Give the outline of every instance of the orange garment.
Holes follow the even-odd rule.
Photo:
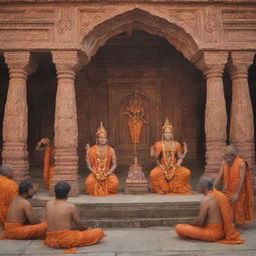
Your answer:
[[[225,195],[229,198],[234,195],[237,190],[240,183],[240,167],[242,162],[246,163],[246,172],[244,184],[240,192],[238,200],[236,203],[232,204],[233,214],[234,218],[234,222],[240,225],[244,225],[246,221],[253,221],[253,191],[252,184],[250,178],[250,173],[248,165],[245,161],[238,156],[237,156],[234,161],[232,165],[230,166],[226,164],[224,166],[224,185]]]
[[[1,175],[0,178],[0,224],[3,225],[4,225],[7,215],[8,208],[13,199],[18,195],[18,185],[12,180],[6,177]]]
[[[53,147],[49,146],[46,146],[44,154],[44,184],[48,189],[51,183],[52,178],[54,174],[54,167],[52,161],[53,163],[53,157],[54,151]]]
[[[6,239],[13,239],[17,240],[30,239],[44,238],[46,234],[47,228],[47,224],[48,223],[44,222],[38,224],[30,225],[25,225],[22,223],[16,223],[6,222],[4,228],[4,235]]]
[[[48,245],[49,247],[58,248],[69,248],[78,247],[95,244],[96,243],[100,241],[105,236],[102,229],[98,228],[94,228],[96,229],[84,230],[86,231],[70,230],[63,230],[51,232],[47,232],[46,236],[46,240],[44,241],[45,245]],[[67,251],[65,252],[69,252],[71,251]]]
[[[139,143],[139,141],[143,125],[143,121],[141,119],[134,117],[133,118],[129,118],[128,123],[129,130],[131,138],[132,143]]]
[[[86,193],[92,196],[105,196],[112,195],[117,193],[117,188],[119,184],[119,182],[115,174],[113,173],[109,174],[106,179],[107,180],[101,181],[97,180],[95,174],[91,173],[90,173],[88,177],[86,179],[84,183],[85,189],[85,193]],[[99,164],[97,160],[99,157],[97,151],[97,145],[95,145],[89,149],[89,159],[92,167],[96,172],[99,168],[98,167]],[[107,148],[106,161],[105,169],[104,172],[106,173],[108,172],[110,168],[111,158],[111,148],[108,144]]]
[[[225,235],[222,224],[207,224],[203,227],[191,226],[193,225],[185,224],[177,224],[175,228],[176,232],[179,236],[184,237],[200,240],[206,241],[213,242],[217,241],[225,237]]]
[[[150,173],[150,179],[152,187],[154,192],[158,194],[167,194],[167,193],[171,195],[179,194],[184,195],[191,195],[192,193],[191,185],[189,184],[190,174],[190,170],[184,167],[180,166],[179,165],[175,171],[175,174],[172,180],[169,181],[165,179],[164,172],[165,165],[166,161],[170,161],[164,157],[163,150],[162,141],[160,141],[155,143],[154,148],[156,152],[160,153],[160,164],[153,169]],[[174,153],[173,164],[177,163],[176,153],[181,153],[181,147],[180,143],[176,142],[176,145]],[[169,155],[172,153],[168,152],[167,151],[165,155]]]
[[[239,232],[235,228],[232,223],[232,210],[228,200],[224,194],[216,190],[208,192],[214,195],[219,205],[222,218],[223,224],[207,224],[203,227],[199,227],[191,225],[185,224],[177,224],[176,229],[177,234],[183,237],[213,242],[218,241],[216,242],[227,244],[240,244],[244,242],[240,237]]]

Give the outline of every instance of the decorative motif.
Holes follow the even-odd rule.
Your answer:
[[[103,124],[102,120],[100,123],[100,126],[97,130],[96,135],[97,137],[101,135],[106,136],[107,136],[107,132],[104,127]]]
[[[68,14],[64,14],[62,10],[61,15],[61,19],[58,21],[57,26],[58,32],[61,34],[66,31],[71,31],[72,26],[72,22],[68,16]]]

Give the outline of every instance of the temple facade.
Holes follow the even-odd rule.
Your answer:
[[[131,142],[125,112],[132,95],[136,92],[142,101],[147,124],[143,126],[140,140],[137,146],[139,159],[144,166],[151,166],[149,149],[154,141],[161,139],[161,126],[167,116],[174,128],[175,139],[187,142],[189,150],[188,159],[192,162],[200,162],[205,165],[204,172],[214,177],[218,171],[227,144],[233,144],[238,150],[240,155],[249,162],[253,182],[256,174],[255,161],[255,132],[254,123],[256,107],[256,4],[254,0],[165,0],[118,1],[66,0],[1,0],[0,5],[0,122],[2,162],[13,165],[16,181],[30,177],[30,169],[40,158],[34,151],[36,142],[43,137],[54,136],[55,152],[55,172],[51,186],[51,191],[58,180],[67,180],[72,186],[72,196],[79,193],[79,179],[78,170],[85,168],[85,143],[95,144],[95,130],[103,120],[109,134],[109,143],[115,147],[119,165],[130,165],[134,144]]]

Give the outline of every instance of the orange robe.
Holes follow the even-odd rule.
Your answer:
[[[47,188],[49,188],[50,184],[51,184],[52,178],[54,174],[54,167],[52,161],[53,163],[53,149],[54,151],[53,147],[49,146],[46,146],[44,154],[44,173],[43,171],[44,177],[44,183]]]
[[[177,234],[181,236],[181,237],[185,237],[195,239],[212,242],[216,242],[227,244],[240,244],[244,242],[240,237],[239,232],[235,228],[232,223],[232,211],[231,207],[227,198],[224,194],[217,190],[213,190],[208,193],[212,193],[215,197],[219,205],[222,218],[223,224],[207,224],[203,227],[199,227],[186,224],[177,224],[176,229]]]
[[[98,228],[94,228],[96,229],[84,230],[86,231],[70,230],[63,230],[51,232],[47,232],[46,238],[47,239],[43,242],[50,247],[57,248],[69,248],[85,246],[94,244],[100,241],[105,236],[102,229]],[[73,251],[68,251],[71,252]]]
[[[44,238],[46,235],[47,228],[47,224],[46,222],[38,223],[40,224],[29,225],[25,225],[22,223],[14,223],[6,222],[4,228],[4,235],[6,239],[13,239],[18,240],[31,239]]]
[[[252,184],[250,178],[250,174],[247,162],[242,159],[238,156],[237,156],[234,161],[232,165],[230,166],[226,164],[224,166],[224,186],[225,194],[228,198],[235,194],[240,183],[240,166],[242,162],[246,163],[246,172],[244,184],[240,192],[238,200],[236,203],[232,204],[234,222],[240,225],[244,225],[246,221],[253,221],[253,191]]]
[[[165,179],[164,172],[165,161],[167,161],[168,160],[164,158],[163,150],[162,141],[159,141],[155,143],[154,148],[155,151],[160,153],[160,165],[159,165],[152,170],[150,174],[150,179],[152,187],[154,192],[158,194],[183,195],[191,195],[192,193],[191,185],[189,184],[190,174],[190,170],[184,167],[180,166],[179,165],[175,171],[175,174],[172,180],[169,181]],[[176,157],[176,154],[182,150],[181,147],[180,143],[176,142],[175,155],[174,159],[174,163],[175,165],[177,161]],[[170,154],[170,152],[166,152],[166,154]]]
[[[12,180],[4,176],[0,176],[0,224],[3,226],[5,222],[7,215],[8,208],[13,199],[18,195],[18,185]]]
[[[105,196],[112,195],[117,193],[117,188],[119,184],[119,182],[115,174],[113,173],[107,176],[106,180],[105,181],[101,181],[97,180],[95,174],[91,173],[90,173],[88,177],[86,179],[84,183],[85,189],[85,193],[86,193],[92,196]],[[89,149],[89,159],[92,167],[96,172],[99,168],[98,167],[97,157],[98,159],[97,152],[97,145],[95,145]],[[111,156],[111,148],[108,144],[107,149],[106,164],[104,172],[106,173],[110,170]]]

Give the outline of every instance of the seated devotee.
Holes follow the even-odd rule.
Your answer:
[[[182,162],[188,151],[186,143],[183,143],[184,147],[182,151],[181,144],[174,140],[173,133],[173,127],[169,123],[168,119],[166,118],[164,125],[162,129],[162,140],[155,143],[154,147],[151,147],[151,155],[156,161],[158,165],[150,172],[150,179],[152,188],[155,193],[159,194],[182,195],[188,195],[192,194],[191,186],[189,182],[190,176],[190,170],[182,166],[181,167]]]
[[[53,139],[52,141],[48,138],[43,138],[37,143],[36,150],[39,151],[44,151],[44,172],[43,170],[44,183],[47,189],[49,187],[54,174],[54,150]]]
[[[204,177],[200,179],[199,186],[199,190],[205,195],[201,201],[200,210],[198,217],[195,221],[190,224],[178,224],[176,227],[176,231],[178,235],[184,238],[189,238],[207,241],[212,242],[217,242],[229,244],[239,244],[245,242],[240,237],[239,232],[235,228],[232,223],[232,210],[229,202],[226,196],[221,192],[213,189],[213,178],[208,177]]]
[[[84,246],[94,244],[98,242],[105,236],[102,229],[98,228],[92,229],[87,229],[87,227],[81,220],[75,205],[69,202],[67,202],[68,194],[71,188],[69,184],[63,181],[59,181],[55,186],[55,197],[57,198],[51,200],[47,203],[46,210],[48,226],[48,230],[45,242],[49,247],[58,248],[70,248],[74,251],[74,247]],[[72,229],[72,224],[76,225],[77,230]]]
[[[117,161],[115,152],[113,148],[108,145],[107,138],[107,133],[101,121],[100,127],[97,131],[96,135],[97,137],[97,144],[91,147],[87,143],[86,150],[87,150],[86,155],[86,159],[87,165],[91,173],[89,175],[86,179],[84,183],[85,189],[85,193],[86,193],[92,196],[107,196],[112,195],[117,193],[117,189],[119,184],[119,182],[115,174],[113,173],[116,168],[116,161]]]
[[[214,183],[214,187],[217,187],[223,181],[223,189],[224,193],[230,200],[232,206],[232,210],[235,223],[239,226],[244,226],[246,221],[253,221],[253,191],[248,164],[245,160],[239,157],[237,150],[232,146],[230,145],[226,147],[226,151],[224,156],[224,160],[221,165],[219,174],[216,178]]]
[[[2,165],[0,168],[0,226],[4,227],[4,225],[7,215],[8,208],[12,201],[18,194],[18,187],[17,183],[12,180],[13,176],[12,166],[8,165]]]
[[[30,182],[26,181],[22,181],[19,186],[19,195],[15,198],[13,200],[9,207],[6,221],[4,227],[4,234],[5,238],[10,239],[32,239],[41,238],[45,237],[47,228],[46,222],[42,222],[35,217],[32,212],[32,208],[31,204],[28,199],[32,198],[35,190],[33,186]]]

